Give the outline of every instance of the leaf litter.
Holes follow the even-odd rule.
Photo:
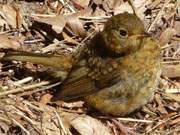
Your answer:
[[[57,104],[51,104],[50,99],[55,88],[56,84],[52,84],[47,80],[42,79],[47,69],[39,65],[34,65],[30,63],[24,63],[15,61],[1,64],[0,71],[0,94],[1,98],[0,107],[0,134],[43,134],[54,135],[58,134],[67,135],[75,134],[90,135],[112,134],[116,135],[123,134],[176,134],[180,133],[180,97],[180,74],[179,70],[180,60],[180,42],[179,20],[180,15],[178,7],[178,1],[172,0],[131,0],[132,7],[126,0],[115,1],[115,0],[45,0],[44,2],[36,1],[8,1],[0,4],[0,50],[3,57],[3,50],[16,50],[32,52],[49,53],[74,53],[78,47],[84,44],[84,41],[89,40],[94,34],[103,29],[103,23],[112,15],[127,11],[132,13],[134,8],[136,13],[144,23],[147,30],[161,43],[162,51],[162,61],[163,67],[159,85],[156,91],[154,98],[146,105],[136,112],[124,118],[113,118],[109,116],[105,116],[96,111],[89,112],[88,108],[84,106],[82,101],[72,102],[68,103],[60,102]]]

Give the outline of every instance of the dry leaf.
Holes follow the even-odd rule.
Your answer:
[[[40,103],[45,104],[49,103],[51,98],[52,98],[52,95],[51,95],[47,93],[48,94],[43,95],[40,100]]]
[[[133,3],[134,8],[135,6],[136,12],[138,17],[142,20],[144,19],[145,15],[144,13],[147,8],[146,6],[150,4],[152,1],[153,0],[134,0]]]
[[[20,46],[21,45],[17,42],[8,38],[8,36],[4,35],[0,35],[0,49],[13,49],[17,50]]]
[[[152,2],[148,5],[147,4],[147,8],[151,8],[152,9],[156,7],[157,7],[157,4],[158,6],[161,2],[161,0],[155,0]]]
[[[67,119],[65,120],[69,122],[71,126],[77,130],[81,135],[111,135],[111,133],[110,129],[105,126],[99,121],[98,120],[86,115],[83,115],[71,114],[70,113],[63,118]]]
[[[7,26],[8,26],[8,25],[6,21],[4,19],[0,18],[0,27]],[[8,28],[10,27],[6,27]],[[1,14],[1,13],[0,12],[0,14]]]
[[[82,135],[110,135],[110,130],[106,127],[99,121],[98,120],[88,116],[81,116],[79,117],[75,117],[77,118],[73,119],[71,123],[74,128]]]
[[[0,26],[4,26],[1,24],[8,24],[10,27],[15,28],[20,28],[22,27],[22,23],[27,29],[27,26],[25,22],[23,17],[22,12],[18,6],[3,5],[0,9],[0,14],[3,19],[0,20]],[[4,20],[4,21],[1,20],[5,19]]]
[[[180,21],[175,21],[174,24],[174,29],[175,29],[177,34],[180,35]]]
[[[67,108],[71,108],[69,109],[74,108],[80,108],[81,107],[82,109],[84,102],[82,101],[76,101],[68,103],[66,102],[61,101],[61,106]],[[56,101],[56,103],[57,103],[57,102]]]
[[[124,12],[133,13],[133,11],[130,5],[128,5],[130,4],[126,2],[124,3],[123,3],[119,6],[114,9],[115,16],[117,14],[119,14]]]
[[[51,122],[52,117],[52,113],[54,116],[54,113],[52,112],[44,112],[42,115],[42,124],[41,122],[42,126],[43,127],[41,127],[44,133],[44,134],[51,135],[59,135],[60,133],[60,131],[59,126],[58,128],[54,122]]]
[[[170,42],[170,40],[172,37],[172,36],[176,34],[176,30],[172,28],[168,28],[164,30],[161,34],[159,40],[160,44],[163,45],[168,44],[166,43]]]
[[[81,6],[85,8],[86,7],[89,5],[90,0],[72,0]]]
[[[90,8],[88,7],[78,12],[71,14],[71,16],[79,17],[79,16],[83,17],[87,17],[92,16],[92,14],[93,10]]]
[[[170,125],[174,125],[180,123],[180,117],[177,118],[169,122]]]
[[[177,65],[164,65],[162,69],[162,75],[165,76],[169,77],[170,78],[180,77],[180,65],[179,64]]]
[[[180,95],[178,94],[165,93],[165,97],[166,96],[180,103]]]
[[[164,107],[163,102],[162,104],[162,100],[160,96],[161,95],[156,94],[155,97],[155,99],[158,104],[158,108],[157,108],[160,113],[163,114],[167,114],[168,113]]]
[[[2,9],[0,10],[3,14],[3,16],[7,23],[13,28],[19,28],[22,24],[22,20],[21,22],[22,17],[18,9],[17,10],[11,6],[9,5],[3,5]]]
[[[120,5],[122,1],[123,0],[116,1],[118,0],[105,0],[100,3],[103,5],[103,9],[108,12],[109,10],[113,10],[115,7],[116,5],[116,7]]]
[[[61,33],[66,23],[67,22],[66,17],[62,16],[58,15],[60,16],[51,17],[41,18],[34,18],[34,20],[38,22],[48,24],[46,25],[51,25],[53,30],[57,33]]]
[[[8,124],[2,121],[0,121],[0,127],[1,131],[0,129],[0,134],[3,135],[8,134],[8,131],[10,127]]]
[[[67,26],[74,34],[79,36],[82,37],[86,36],[85,30],[82,23],[80,21],[78,17],[71,15],[73,16],[68,16],[67,19]]]
[[[79,43],[75,40],[66,34],[67,33],[62,32],[63,38],[68,42],[76,45],[81,44]]]
[[[17,28],[17,22],[16,18],[17,14],[13,7],[8,5],[3,5],[2,9],[1,9],[3,13],[5,18],[4,18],[11,27],[12,25],[12,28]]]

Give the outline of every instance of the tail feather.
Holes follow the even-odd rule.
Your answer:
[[[45,66],[52,67],[56,68],[60,70],[62,69],[63,70],[67,70],[71,69],[73,61],[72,57],[71,56],[59,55],[55,56],[57,55],[45,54],[40,54],[24,52],[8,52],[2,59],[2,60],[7,61],[11,61],[13,60],[27,62],[31,62],[35,64],[40,64]]]

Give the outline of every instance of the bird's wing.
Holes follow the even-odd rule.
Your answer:
[[[80,67],[76,66],[78,67],[75,66],[69,75],[67,79],[63,84],[60,89],[61,90],[58,90],[53,99],[53,101],[60,100],[69,100],[78,98],[86,96],[92,94],[101,90],[106,87],[109,87],[117,81],[114,73],[111,73],[100,77],[99,80],[92,79],[92,78],[87,75],[91,72],[91,71],[88,66],[82,65]]]
[[[85,65],[88,64],[84,61],[86,63],[84,63],[81,61],[77,63],[79,64],[74,65],[72,70],[67,79],[63,84],[61,87],[54,96],[52,100],[55,101],[60,99],[61,100],[69,100],[85,96],[95,92],[96,91],[98,91],[98,89],[95,85],[95,81],[93,81],[89,76],[88,78],[89,68]],[[84,64],[81,64],[82,63]]]

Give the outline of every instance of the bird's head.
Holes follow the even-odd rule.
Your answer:
[[[103,31],[99,33],[102,41],[103,39],[103,46],[105,46],[107,50],[111,51],[111,53],[120,54],[125,54],[130,52],[135,51],[140,48],[143,38],[147,36],[147,35],[145,32],[144,26],[141,20],[136,16],[132,14],[125,12],[112,17],[105,23],[105,26]]]

